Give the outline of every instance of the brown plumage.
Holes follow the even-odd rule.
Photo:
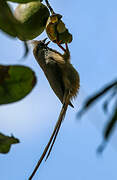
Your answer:
[[[75,69],[70,62],[70,53],[67,44],[66,45],[66,49],[64,49],[64,54],[59,53],[59,52],[48,47],[48,43],[45,43],[45,40],[42,41],[35,41],[33,42],[34,46],[35,46],[33,51],[35,58],[44,72],[51,86],[55,93],[61,101],[63,105],[57,122],[55,126],[54,130],[48,143],[46,147],[33,172],[29,179],[30,180],[31,180],[41,163],[47,152],[48,151],[46,158],[46,161],[51,151],[55,141],[60,128],[62,122],[65,116],[65,115],[68,105],[73,105],[69,102],[77,95],[79,88],[80,84],[79,83],[79,77],[78,73]]]

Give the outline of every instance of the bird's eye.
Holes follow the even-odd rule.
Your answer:
[[[38,44],[38,48],[43,48],[44,46],[44,42],[43,44],[42,42]]]

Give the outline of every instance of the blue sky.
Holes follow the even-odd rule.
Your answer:
[[[79,180],[116,180],[117,178],[116,170],[117,152],[117,148],[115,140],[116,134],[114,136],[101,157],[96,155],[96,149],[102,140],[101,130],[103,129],[103,125],[109,117],[104,114],[99,103],[80,120],[76,120],[76,113],[81,106],[86,96],[89,95],[100,88],[105,83],[109,82],[116,77],[117,67],[117,9],[116,11],[117,1],[99,0],[98,1],[88,0],[71,1],[61,0],[57,1],[51,0],[51,3],[57,12],[63,15],[63,19],[73,36],[73,41],[69,46],[71,51],[72,63],[79,73],[81,82],[81,89],[78,98],[74,101],[75,109],[69,108],[52,152],[47,162],[43,162],[40,168],[36,174],[33,180],[58,180],[63,179],[72,180],[70,179]],[[31,173],[48,141],[55,124],[61,108],[61,104],[51,89],[40,68],[34,58],[32,52],[30,54],[27,59],[23,61],[19,61],[23,53],[23,45],[21,41],[10,38],[1,32],[0,33],[0,64],[22,64],[31,67],[36,73],[38,79],[38,83],[32,92],[23,100],[13,104],[1,106],[0,111],[0,132],[10,135],[10,132],[20,139],[21,143],[16,145],[12,146],[11,151],[6,155],[0,155],[0,180],[26,180]],[[38,39],[44,38],[46,36],[44,32]],[[58,49],[56,45],[50,44],[51,47]]]

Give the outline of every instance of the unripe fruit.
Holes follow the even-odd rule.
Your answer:
[[[63,17],[59,14],[52,14],[48,19],[46,25],[46,32],[50,40],[56,43],[57,43],[57,42],[61,44],[66,43],[70,43],[72,40],[72,36],[69,32],[67,28],[65,26],[64,22],[60,19]]]

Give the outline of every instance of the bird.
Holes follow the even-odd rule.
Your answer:
[[[65,116],[68,106],[74,106],[71,104],[71,100],[77,96],[80,86],[80,78],[78,73],[71,63],[70,60],[70,52],[67,43],[65,44],[67,48],[62,48],[64,49],[64,53],[62,54],[59,52],[55,50],[48,47],[48,45],[50,41],[46,43],[47,38],[44,38],[46,39],[40,41],[36,41],[36,40],[32,42],[34,46],[33,53],[35,58],[42,69],[53,90],[62,103],[62,108],[53,132],[48,143],[45,148],[34,170],[29,179],[30,180],[31,180],[41,163],[45,156],[46,156],[46,161],[49,156],[54,144],[59,131],[61,126],[61,124]]]
[[[64,64],[64,59],[62,55],[58,52],[57,51],[52,49],[48,47],[48,45],[50,41],[47,43],[44,42],[48,39],[46,37],[44,40],[40,41],[32,41],[32,44],[34,48],[33,51],[34,56],[37,61],[39,65],[43,71],[50,85],[54,92],[61,102],[62,104],[63,102],[63,98],[65,89],[63,81],[62,76],[61,70],[58,65],[53,59],[56,59],[62,63],[63,62]],[[70,106],[74,107],[71,102],[70,101]],[[48,63],[49,62],[51,63]]]

